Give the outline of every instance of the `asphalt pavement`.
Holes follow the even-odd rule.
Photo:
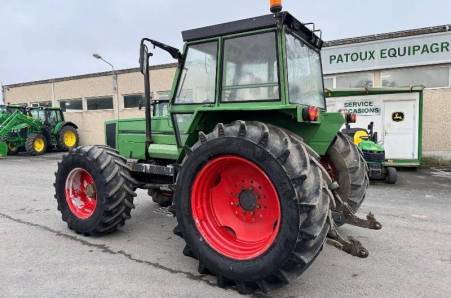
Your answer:
[[[232,289],[223,289],[217,286],[214,277],[197,273],[197,260],[183,256],[184,241],[171,233],[177,221],[166,210],[153,203],[144,191],[139,192],[131,219],[118,232],[102,237],[86,237],[74,234],[62,221],[54,199],[53,184],[57,161],[61,158],[61,154],[49,154],[42,157],[18,156],[0,160],[0,297],[95,297],[244,297]],[[360,216],[372,211],[383,225],[383,230],[376,231],[347,226],[339,229],[345,235],[351,235],[362,242],[371,254],[366,260],[353,257],[327,245],[314,263],[301,277],[291,284],[268,294],[257,293],[252,296],[282,297],[451,297],[451,168],[428,168],[415,171],[402,171],[397,185],[374,184],[370,186],[365,203],[361,207]]]

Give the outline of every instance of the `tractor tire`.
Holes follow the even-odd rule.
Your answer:
[[[177,180],[174,198],[178,225],[173,231],[185,239],[186,245],[183,254],[196,258],[199,262],[199,273],[216,275],[219,287],[234,286],[241,293],[250,293],[256,290],[269,291],[292,281],[310,266],[322,249],[330,227],[328,219],[330,199],[333,199],[318,163],[307,151],[304,144],[280,128],[259,122],[237,121],[227,125],[218,124],[212,132],[206,135],[200,131],[198,141],[191,149],[187,148],[187,154],[184,159]]]
[[[43,134],[35,133],[31,133],[27,138],[25,144],[25,149],[28,154],[34,156],[42,155],[46,153],[48,144],[47,140]]]
[[[126,160],[118,154],[116,150],[103,146],[84,146],[76,148],[66,155],[58,165],[55,184],[55,196],[63,221],[67,223],[68,227],[78,233],[86,236],[107,234],[114,231],[120,226],[124,225],[125,221],[131,217],[131,211],[134,207],[133,200],[136,195],[133,189],[136,182],[131,176],[126,164]]]
[[[397,169],[393,167],[387,167],[386,169],[386,173],[385,182],[388,184],[396,184],[398,177]]]
[[[159,206],[164,207],[169,207],[172,203],[173,198],[173,194],[169,192],[162,191],[158,189],[149,189],[148,191],[148,195],[152,197],[153,202],[157,203]]]
[[[19,147],[15,145],[11,144],[8,144],[8,152],[7,154],[11,156],[17,155],[19,151]]]
[[[368,167],[362,153],[349,137],[339,132],[330,148],[328,150],[325,157],[321,161],[333,180],[338,182],[339,187],[336,191],[342,200],[348,204],[354,214],[355,214],[365,199],[367,189],[369,185]],[[345,221],[344,217],[341,211],[336,209],[333,213],[334,222],[339,226],[343,225]]]
[[[79,136],[78,132],[76,128],[72,126],[64,126],[60,131],[58,137],[58,146],[59,150],[65,151],[69,151],[73,149],[78,146],[79,142]]]

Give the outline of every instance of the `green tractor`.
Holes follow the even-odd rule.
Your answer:
[[[371,122],[368,126],[368,130],[361,128],[351,128],[349,124],[347,124],[345,129],[341,131],[350,137],[362,152],[365,159],[368,165],[369,171],[369,178],[372,180],[385,180],[386,183],[391,184],[396,184],[398,176],[396,168],[386,165],[385,150],[383,146],[379,144],[377,134],[374,130],[374,122]]]
[[[3,115],[4,119],[0,124],[0,156],[13,155],[17,154],[21,149],[32,155],[41,155],[51,148],[68,151],[78,146],[78,142],[79,138],[76,124],[64,121],[64,116],[61,110],[57,108],[33,107],[30,108],[7,106]]]
[[[4,122],[8,117],[16,111],[18,110],[24,113],[26,113],[26,107],[19,105],[0,105],[0,124]]]
[[[350,139],[338,131],[345,121],[342,113],[326,113],[320,52],[323,42],[317,34],[288,13],[276,11],[272,14],[183,32],[184,51],[147,38],[142,39],[140,47],[140,65],[144,78],[145,100],[145,119],[126,119],[106,122],[106,138],[108,146],[81,146],[68,153],[58,165],[55,184],[56,200],[63,219],[73,231],[86,236],[107,234],[122,226],[131,215],[136,189],[146,189],[160,205],[169,205],[178,222],[173,231],[187,243],[182,253],[198,260],[200,274],[214,274],[219,285],[235,287],[241,293],[249,293],[256,290],[267,291],[289,283],[309,267],[321,251],[325,241],[355,256],[368,257],[368,252],[354,237],[343,238],[336,227],[346,223],[378,230],[381,226],[370,213],[365,220],[354,215],[364,200],[369,182],[366,163],[360,151]],[[178,63],[170,102],[150,102],[149,61],[152,47],[167,51]]]

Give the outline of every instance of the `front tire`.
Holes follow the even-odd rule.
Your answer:
[[[19,147],[16,145],[9,143],[8,146],[8,155],[12,156],[17,155],[19,151]]]
[[[153,202],[157,203],[160,207],[169,207],[172,203],[173,198],[173,194],[171,192],[159,190],[160,189],[149,189],[148,191],[148,195],[152,197]]]
[[[397,169],[393,167],[387,167],[386,170],[386,175],[385,180],[387,184],[396,184],[398,177]]]
[[[93,146],[84,146],[75,149],[63,157],[62,161],[58,165],[55,183],[55,196],[63,221],[67,222],[69,228],[76,232],[87,236],[104,234],[112,232],[124,224],[126,220],[130,218],[131,209],[134,208],[133,199],[136,195],[133,189],[133,180],[126,166],[126,160],[119,155],[116,151],[107,147]]]
[[[342,133],[338,133],[333,143],[321,161],[323,165],[333,180],[338,182],[339,188],[336,190],[341,199],[349,205],[353,213],[357,212],[364,200],[366,195],[366,191],[369,185],[368,167],[361,152],[351,139]],[[339,226],[344,224],[345,220],[342,212],[338,211],[333,213],[335,222]]]
[[[331,196],[319,166],[314,157],[308,153],[303,143],[279,128],[258,122],[237,121],[229,125],[218,124],[208,136],[200,133],[198,142],[194,145],[190,154],[185,157],[177,179],[175,199],[178,230],[187,243],[184,253],[193,256],[199,260],[199,272],[216,274],[220,286],[235,285],[240,293],[248,293],[258,289],[268,291],[290,282],[310,266],[322,248],[329,230],[328,215]]]
[[[25,147],[26,151],[29,155],[36,156],[45,154],[48,145],[47,140],[43,134],[37,133],[31,133],[27,138],[25,143]]]

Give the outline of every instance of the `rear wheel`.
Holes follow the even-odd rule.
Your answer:
[[[360,206],[364,201],[369,183],[368,168],[361,152],[351,139],[342,133],[338,133],[333,143],[324,157],[322,157],[321,162],[333,180],[338,182],[339,186],[337,192],[341,199],[347,203],[351,209],[353,213],[357,212]],[[337,212],[333,212],[335,222],[338,226],[344,224],[344,216],[338,209]]]
[[[34,156],[37,155],[41,155],[45,153],[47,149],[47,140],[44,135],[37,133],[31,133],[27,138],[25,144],[25,148],[27,153]]]
[[[61,130],[59,134],[58,141],[58,146],[60,150],[69,151],[78,146],[79,140],[79,136],[77,131],[75,127],[71,126],[66,126],[61,129]]]
[[[136,195],[133,190],[134,186],[133,180],[126,166],[126,160],[119,156],[117,151],[107,147],[87,146],[77,148],[64,156],[62,161],[58,165],[55,184],[55,195],[62,218],[72,230],[85,235],[97,235],[112,232],[125,223],[130,217],[131,210],[134,206],[133,199]]]
[[[385,179],[386,183],[391,184],[396,184],[398,177],[397,169],[393,167],[387,167],[386,170],[386,177]]]
[[[317,162],[306,150],[304,144],[279,128],[261,123],[238,121],[226,126],[220,124],[208,135],[200,133],[198,141],[184,160],[178,177],[175,195],[176,213],[179,225],[178,230],[186,242],[185,254],[193,256],[199,260],[199,272],[216,274],[220,286],[235,285],[241,293],[247,293],[257,289],[267,291],[289,282],[306,270],[322,249],[330,226],[327,220],[331,195]]]

